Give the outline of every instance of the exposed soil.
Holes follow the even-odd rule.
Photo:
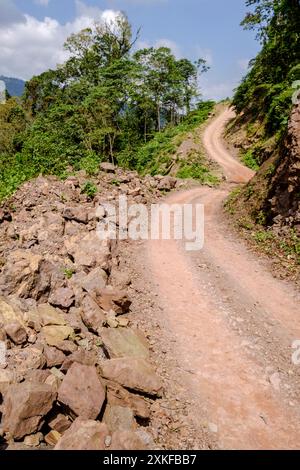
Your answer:
[[[232,115],[227,109],[207,127],[204,137],[204,144],[209,155],[223,167],[227,182],[218,189],[202,187],[172,194],[165,202],[183,204],[200,202],[205,205],[205,246],[200,252],[187,252],[183,243],[173,240],[123,244],[127,268],[135,272],[133,279],[134,302],[137,319],[149,333],[156,359],[168,385],[169,397],[177,405],[169,412],[172,416],[157,434],[163,447],[172,448],[271,449],[298,449],[300,443],[299,368],[292,363],[292,341],[300,339],[299,294],[289,283],[273,278],[264,259],[259,259],[230,231],[223,209],[223,203],[234,183],[247,182],[254,174],[229,154],[221,138],[225,124]],[[170,429],[178,418],[178,428]]]

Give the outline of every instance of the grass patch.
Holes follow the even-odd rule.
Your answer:
[[[172,165],[174,156],[178,148],[185,139],[187,134],[205,122],[214,108],[215,103],[210,101],[201,103],[198,109],[192,112],[184,119],[182,123],[174,127],[169,127],[154,136],[152,140],[141,146],[135,151],[131,151],[125,150],[118,154],[118,162],[123,166],[136,169],[141,175],[149,174],[153,175],[160,174],[164,175],[168,174]],[[193,169],[189,172],[198,175],[198,179],[202,179],[199,170]]]
[[[258,171],[259,167],[259,165],[254,155],[252,150],[249,150],[241,156],[241,159],[244,164],[245,165],[249,168],[255,171]]]
[[[177,178],[186,179],[193,179],[197,180],[203,184],[209,184],[214,185],[219,183],[219,179],[214,175],[210,171],[206,166],[200,163],[187,161],[183,161],[179,170],[177,173]]]
[[[87,195],[89,199],[94,199],[98,191],[97,186],[93,183],[91,181],[87,181],[83,187],[82,189],[82,193]]]

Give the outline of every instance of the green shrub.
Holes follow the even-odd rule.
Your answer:
[[[182,163],[181,167],[177,173],[176,177],[183,179],[193,179],[197,180],[203,184],[217,184],[219,181],[217,177],[212,174],[208,168],[203,165],[199,163],[192,163],[187,161]]]
[[[243,155],[242,156],[242,162],[248,167],[256,171],[259,169],[259,165],[253,153],[253,150],[249,150]]]
[[[87,195],[90,199],[94,199],[98,191],[97,186],[93,183],[89,181],[87,181],[82,189],[82,193]]]

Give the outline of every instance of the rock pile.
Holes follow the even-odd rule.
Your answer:
[[[131,328],[131,303],[126,291],[130,281],[126,273],[119,270],[118,241],[108,239],[100,240],[96,232],[97,223],[106,217],[105,209],[98,210],[104,202],[116,200],[120,194],[126,194],[130,202],[146,204],[156,200],[162,192],[176,187],[176,180],[166,177],[140,179],[136,173],[122,171],[109,164],[102,164],[100,173],[90,182],[99,190],[93,199],[86,193],[87,175],[82,171],[61,181],[53,177],[40,177],[23,185],[15,196],[0,207],[0,347],[0,419],[0,447],[10,448],[16,440],[28,447],[48,446],[60,450],[67,449],[116,450],[145,449],[149,441],[145,427],[151,418],[149,404],[163,393],[162,383],[150,363],[148,343],[140,330]]]

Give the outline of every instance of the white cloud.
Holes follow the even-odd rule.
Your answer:
[[[200,91],[202,95],[203,99],[212,99],[218,101],[232,96],[235,87],[236,89],[237,83],[231,82],[213,82],[209,79],[207,77],[201,76],[199,82]]]
[[[171,51],[175,56],[175,57],[180,58],[182,57],[182,52],[180,46],[173,41],[166,38],[161,38],[152,43],[148,41],[138,41],[136,45],[137,49],[140,49],[154,47],[154,48],[165,47],[169,48]]]
[[[38,74],[65,61],[67,57],[67,53],[63,49],[63,44],[69,35],[89,26],[96,20],[113,20],[117,13],[112,10],[107,10],[103,11],[96,7],[88,7],[82,1],[76,0],[76,17],[73,21],[62,24],[53,18],[46,17],[41,21],[29,15],[24,15],[24,22],[17,22],[6,24],[0,24],[0,75],[12,76],[25,79],[29,79],[34,75]]]
[[[175,57],[179,58],[182,57],[182,54],[180,46],[178,45],[173,41],[165,38],[161,38],[155,42],[155,47],[166,47],[170,49],[175,56]]]

